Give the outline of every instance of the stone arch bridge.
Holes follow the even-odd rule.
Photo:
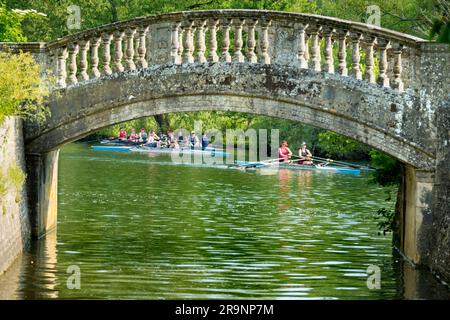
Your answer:
[[[43,79],[51,72],[55,79],[52,95],[49,100],[51,115],[42,126],[25,124],[24,130],[27,158],[29,202],[32,215],[34,236],[40,237],[56,225],[57,169],[58,151],[61,146],[110,125],[141,117],[165,113],[204,110],[228,110],[266,115],[294,120],[336,132],[367,144],[400,160],[404,165],[402,192],[400,203],[400,248],[414,263],[428,265],[438,272],[449,276],[450,248],[449,216],[450,138],[449,92],[450,50],[445,46],[374,26],[315,15],[253,10],[211,10],[168,14],[140,18],[108,25],[68,36],[49,43],[4,44],[12,51],[30,51],[43,66]]]

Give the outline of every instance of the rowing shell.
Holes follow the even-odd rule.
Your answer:
[[[132,148],[129,150],[133,152],[154,153],[177,153],[184,154],[182,153],[195,154],[203,154],[215,156],[224,156],[229,154],[228,152],[218,151],[212,148],[208,148],[204,150],[194,149],[184,149],[162,148],[156,148],[143,147],[139,148]]]
[[[247,168],[266,169],[264,168],[273,169],[280,168],[284,169],[299,170],[314,170],[318,171],[339,173],[350,174],[354,174],[359,175],[362,170],[349,167],[326,166],[312,165],[289,164],[285,163],[272,163],[256,162],[236,161],[236,165]]]
[[[129,152],[152,153],[161,153],[166,154],[177,153],[184,154],[182,153],[195,154],[203,154],[215,156],[224,156],[229,154],[228,152],[218,151],[214,149],[197,150],[187,149],[179,149],[163,148],[159,148],[139,147],[141,148],[130,146],[92,146],[93,151],[106,151]]]

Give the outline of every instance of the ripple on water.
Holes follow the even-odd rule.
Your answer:
[[[397,297],[397,281],[392,265],[390,238],[376,234],[376,221],[368,218],[379,208],[386,206],[384,189],[368,184],[369,177],[309,172],[291,172],[287,170],[273,175],[254,174],[214,167],[175,165],[167,155],[151,157],[145,154],[92,152],[87,145],[72,144],[62,149],[59,164],[59,205],[57,242],[48,238],[40,243],[46,250],[38,248],[35,253],[23,257],[22,273],[14,294],[20,297],[53,298],[166,299],[338,299],[359,298],[382,299]],[[383,266],[383,285],[381,289],[369,291],[365,286],[367,275],[365,268],[369,264]],[[59,282],[67,276],[67,266],[80,265],[83,281],[81,290],[69,290]],[[0,279],[0,295],[12,285],[3,282],[3,275]]]

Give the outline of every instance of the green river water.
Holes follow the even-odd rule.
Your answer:
[[[59,166],[59,203],[57,231],[48,235],[46,239],[34,243],[0,279],[0,298],[39,299],[55,298],[110,299],[234,299],[238,298],[275,299],[367,299],[450,298],[449,290],[440,284],[429,274],[412,268],[393,252],[390,235],[379,235],[373,215],[376,209],[387,206],[385,189],[368,182],[368,174],[355,175],[291,170],[245,172],[209,166],[173,165],[169,156],[112,152],[94,152],[87,144],[72,144],[61,149]],[[381,285],[380,289],[369,289],[367,269],[370,265],[380,268]],[[80,289],[68,289],[67,282],[70,275],[67,271],[71,265],[81,270]]]

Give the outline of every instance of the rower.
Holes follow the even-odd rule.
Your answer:
[[[193,149],[198,148],[200,145],[199,138],[196,136],[195,131],[191,131],[191,133],[189,143],[190,148]]]
[[[118,139],[121,140],[127,140],[127,134],[124,128],[122,127],[121,127],[118,134]]]
[[[159,137],[156,134],[153,129],[149,133],[146,145],[147,147],[154,148],[158,147],[158,141]]]
[[[175,139],[172,141],[171,142],[169,148],[174,149],[180,149],[180,147],[177,140]]]
[[[290,157],[291,159],[292,154],[291,150],[288,147],[288,143],[285,139],[280,146],[278,150],[278,157],[280,160],[280,162],[289,162]]]
[[[306,142],[303,142],[300,149],[298,151],[298,155],[299,159],[298,164],[305,165],[313,165],[312,156],[312,154],[308,148],[307,150],[307,147]]]
[[[203,132],[202,135],[202,150],[204,150],[208,147],[209,143],[208,137],[207,136],[205,132]]]
[[[167,130],[167,135],[169,143],[170,143],[176,140],[174,134],[169,130]]]
[[[132,131],[129,137],[128,138],[129,141],[133,142],[137,142],[138,140],[138,134],[136,133],[136,129],[134,128],[132,128]]]
[[[145,143],[147,140],[148,136],[144,128],[142,128],[140,129],[139,138],[139,142],[141,142]]]

